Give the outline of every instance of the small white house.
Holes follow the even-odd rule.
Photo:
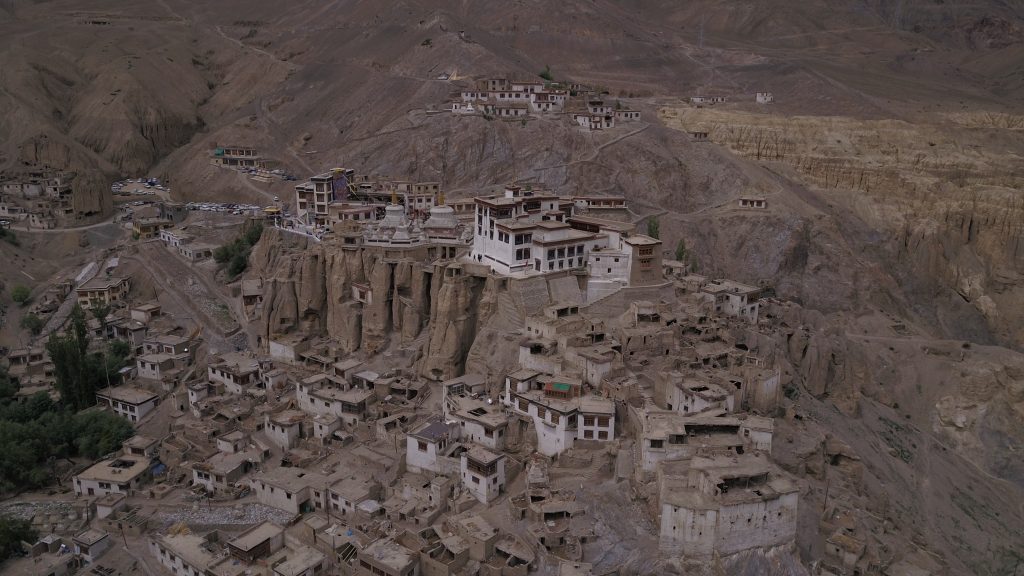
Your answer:
[[[770,92],[756,92],[756,102],[759,104],[768,104],[774,102],[774,95]]]
[[[97,530],[90,529],[73,537],[72,540],[75,554],[79,555],[86,563],[92,564],[106,552],[111,546],[111,539],[108,533]]]
[[[137,387],[122,386],[104,389],[96,393],[98,405],[109,407],[117,414],[133,422],[138,422],[159,405],[160,398],[156,393]]]
[[[505,455],[495,453],[478,446],[474,446],[462,454],[461,465],[461,478],[466,490],[482,503],[487,504],[505,492]]]

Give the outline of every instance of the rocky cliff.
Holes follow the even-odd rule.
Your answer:
[[[425,377],[436,381],[462,375],[466,359],[480,325],[489,315],[486,293],[492,293],[494,288],[486,279],[465,274],[459,266],[446,263],[426,265],[374,249],[343,249],[335,242],[312,244],[306,237],[271,228],[266,230],[251,256],[252,269],[247,276],[264,280],[264,302],[262,316],[259,320],[259,336],[264,339],[293,332],[328,335],[347,352],[363,351],[370,354],[381,351],[391,345],[405,345],[418,341],[423,343],[419,371]],[[356,298],[354,287],[366,290],[367,297]]]

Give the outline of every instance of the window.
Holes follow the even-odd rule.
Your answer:
[[[550,248],[547,252],[547,260],[554,260],[555,258],[555,250]]]
[[[663,443],[664,441],[660,439],[651,439],[650,442],[650,448],[661,448],[663,447]]]
[[[556,412],[552,411],[551,414],[551,420],[552,424],[559,424],[560,420],[560,414]]]
[[[608,432],[606,431],[598,431],[597,435],[598,439],[603,440],[607,440],[608,438]]]
[[[422,452],[427,452],[427,443],[421,440],[419,441],[418,442],[418,450]]]
[[[479,478],[475,476],[471,476],[471,479],[474,484],[480,484],[480,480]]]
[[[530,248],[521,248],[516,250],[516,260],[528,260],[530,257]]]
[[[595,417],[591,416],[583,416],[583,425],[586,426],[593,426],[595,421]]]

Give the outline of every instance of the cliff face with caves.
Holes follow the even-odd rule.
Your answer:
[[[258,321],[259,338],[266,339],[295,332],[328,335],[346,352],[362,351],[372,354],[393,346],[423,342],[419,371],[425,377],[436,381],[463,374],[465,361],[481,323],[490,314],[484,294],[494,289],[488,280],[463,274],[461,268],[443,263],[427,265],[385,254],[383,250],[344,249],[330,242],[315,244],[300,236],[269,228],[252,253],[250,278],[262,278],[264,283],[263,312]],[[353,289],[356,285],[369,290],[369,297],[362,301],[357,300]]]

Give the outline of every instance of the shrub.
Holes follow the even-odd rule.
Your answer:
[[[549,65],[546,65],[544,70],[538,74],[541,78],[549,82],[553,82],[553,76]]]
[[[14,232],[10,230],[4,228],[0,228],[0,238],[15,246],[20,246],[20,243],[17,238]]]
[[[12,299],[20,305],[24,306],[29,300],[31,296],[31,292],[29,288],[23,285],[16,285],[11,292]]]
[[[248,258],[252,248],[262,236],[263,226],[261,222],[254,221],[246,224],[236,238],[229,243],[219,247],[214,252],[214,259],[218,264],[227,265],[228,273],[234,278],[247,269]]]
[[[32,335],[39,335],[44,327],[43,321],[36,314],[30,313],[24,316],[21,320],[20,325],[23,329],[29,330]]]
[[[36,531],[32,527],[29,521],[8,516],[0,516],[0,561],[4,560],[20,552],[22,547],[20,542],[25,541],[30,543],[35,542],[38,535]]]

